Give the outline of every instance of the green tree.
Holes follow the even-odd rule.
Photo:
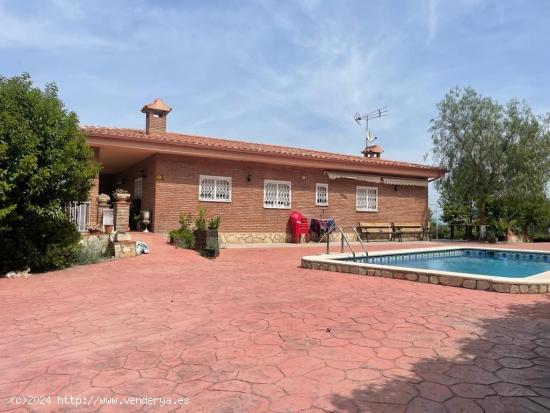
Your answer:
[[[483,225],[487,223],[487,206],[492,200],[511,196],[523,198],[532,198],[544,193],[550,174],[550,116],[535,116],[526,104],[513,100],[503,106],[489,98],[481,96],[471,88],[456,88],[451,90],[437,106],[439,112],[437,117],[431,120],[431,128],[434,157],[439,164],[448,170],[448,174],[436,183],[445,204],[447,199],[466,205],[474,204],[479,214],[479,223]]]
[[[430,228],[435,228],[437,224],[437,221],[431,208],[428,208],[428,223]]]
[[[79,235],[66,216],[65,208],[70,201],[85,201],[94,177],[98,171],[97,165],[93,162],[91,149],[86,145],[84,137],[79,128],[76,114],[65,109],[57,94],[57,87],[50,83],[42,90],[34,86],[28,74],[10,78],[0,77],[0,274],[29,267],[34,271],[43,271],[66,266],[72,263],[77,251]]]
[[[528,235],[534,230],[547,232],[547,230],[550,225],[550,201],[544,192],[528,198],[515,197],[503,199],[500,203],[501,207],[498,211],[499,215],[495,214],[496,223],[508,223],[507,228],[510,228],[517,232]]]
[[[442,220],[449,225],[450,231],[450,238],[454,240],[455,228],[463,226],[466,228],[465,235],[467,238],[471,238],[471,228],[475,211],[472,205],[467,205],[448,199],[441,199],[440,202],[442,209]]]

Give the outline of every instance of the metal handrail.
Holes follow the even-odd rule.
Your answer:
[[[345,252],[344,251],[344,239],[347,244],[353,256],[354,261],[356,257],[356,255],[350,244],[341,227],[337,226],[337,229],[340,231],[341,235],[341,253]]]
[[[325,237],[325,235],[327,239],[326,244],[327,242],[326,250],[326,254],[330,254],[330,235],[335,227],[337,227],[336,223],[333,223],[328,229],[326,233],[322,236]],[[321,240],[323,239],[322,237]]]
[[[340,228],[343,235],[343,229],[348,228],[349,228],[355,233],[356,237],[360,244],[362,248],[365,253],[365,255],[368,259],[368,252],[357,231],[353,226],[349,225],[345,226]]]
[[[338,229],[341,234],[341,252],[344,253],[344,241],[345,241],[353,256],[354,261],[356,257],[355,252],[352,247],[348,239],[343,230],[344,228],[348,228],[352,229],[361,245],[365,253],[365,256],[368,257],[368,252],[359,235],[355,228],[351,226],[347,226],[341,227],[333,223],[333,226],[329,228],[327,239],[327,254],[330,254],[330,234],[333,228]]]

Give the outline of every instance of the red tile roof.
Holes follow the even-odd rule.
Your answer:
[[[323,160],[368,165],[395,166],[393,167],[420,169],[437,173],[442,175],[445,170],[439,167],[405,162],[394,161],[377,158],[372,158],[327,152],[308,149],[250,142],[175,133],[168,132],[147,134],[143,129],[120,128],[91,126],[82,126],[83,132],[89,135],[112,137],[118,137],[133,140],[150,140],[159,143],[167,143],[196,147],[203,147],[222,150],[248,152],[252,153],[281,155],[296,158]]]

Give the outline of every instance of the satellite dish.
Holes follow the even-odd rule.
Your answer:
[[[354,118],[355,122],[361,126],[363,121],[365,124],[365,133],[366,141],[367,145],[378,138],[369,130],[369,120],[383,117],[387,115],[387,107],[383,107],[376,110],[363,115],[358,112],[355,113]]]

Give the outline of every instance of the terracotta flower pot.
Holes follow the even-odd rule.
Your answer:
[[[119,202],[124,201],[129,202],[130,200],[131,194],[129,193],[116,193],[116,191],[113,195],[115,200]]]

